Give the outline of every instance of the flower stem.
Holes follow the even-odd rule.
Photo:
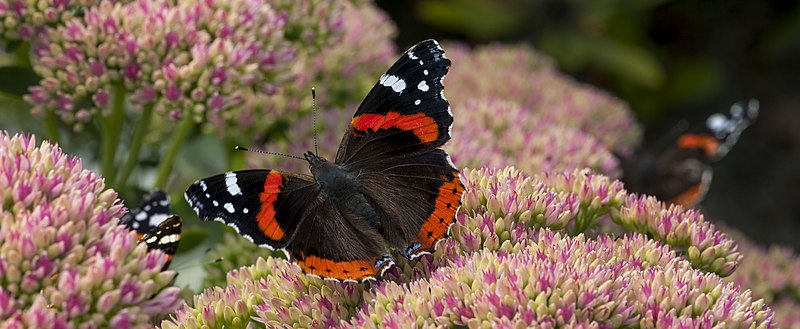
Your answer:
[[[154,188],[159,188],[164,189],[172,169],[175,158],[188,137],[192,131],[194,126],[193,118],[187,114],[179,125],[168,146],[167,150],[159,164],[155,181]]]
[[[101,171],[104,177],[111,179],[114,177],[113,172],[115,168],[115,158],[118,145],[120,140],[123,120],[124,118],[124,102],[126,94],[126,88],[120,83],[114,85],[112,91],[112,112],[108,117],[101,120],[102,125],[101,142],[102,146],[101,163]],[[108,186],[116,186],[112,180]]]
[[[60,134],[58,130],[57,118],[53,112],[47,111],[44,120],[45,127],[47,131],[49,139],[52,142],[61,145],[61,141]]]
[[[154,103],[149,103],[143,107],[141,117],[134,130],[133,135],[129,149],[127,160],[117,178],[117,184],[119,187],[126,186],[128,180],[133,170],[138,163],[140,151],[143,144],[145,134],[149,127],[153,112]]]
[[[15,50],[14,53],[15,65],[22,67],[31,67],[30,53],[31,49],[30,43],[26,42],[21,42]]]

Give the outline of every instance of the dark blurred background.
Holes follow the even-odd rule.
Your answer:
[[[715,165],[714,178],[708,195],[700,207],[708,218],[736,227],[761,243],[791,245],[800,251],[800,169],[800,16],[800,1],[592,0],[429,0],[399,1],[381,0],[376,3],[387,12],[400,29],[397,42],[401,49],[425,38],[459,40],[473,46],[490,42],[527,43],[556,59],[561,70],[579,80],[608,90],[629,103],[646,131],[641,148],[646,149],[660,139],[683,119],[691,125],[701,125],[710,114],[727,110],[733,102],[755,97],[761,101],[761,113],[756,123],[747,130],[731,152]]]

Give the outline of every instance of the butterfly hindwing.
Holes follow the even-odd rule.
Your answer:
[[[381,233],[385,240],[402,254],[412,259],[432,251],[438,241],[446,235],[451,224],[455,222],[455,215],[460,205],[464,187],[460,180],[458,169],[452,165],[445,151],[438,149],[406,158],[386,159],[363,169],[359,177],[362,185],[377,206],[381,213]]]
[[[448,71],[451,63],[445,56],[443,50],[435,40],[426,40],[408,50],[379,80],[371,90],[357,110],[346,133],[342,140],[335,163],[345,165],[354,165],[380,158],[392,157],[431,150],[440,146],[450,139],[450,130],[453,120],[449,104],[444,95],[443,79]]]
[[[170,201],[166,193],[160,190],[155,190],[144,197],[138,206],[123,216],[121,220],[122,224],[126,225],[131,229],[136,231],[140,238],[158,227],[166,219],[173,214],[170,205]]]
[[[141,237],[140,241],[145,243],[149,250],[160,250],[168,256],[168,260],[164,267],[167,268],[178,248],[180,240],[182,228],[182,222],[180,217],[176,215],[171,215],[159,224],[156,228],[145,234]]]
[[[341,211],[335,204],[325,197],[321,197],[307,206],[308,216],[303,222],[289,248],[289,253],[294,262],[306,273],[332,279],[347,281],[361,281],[378,277],[386,270],[392,266],[394,262],[380,236],[367,223]]]
[[[316,198],[315,184],[310,176],[293,174],[274,170],[245,170],[217,175],[196,182],[187,189],[185,197],[189,204],[201,218],[220,221],[232,227],[241,235],[258,245],[273,249],[286,247],[297,229],[307,204]]]
[[[164,191],[156,190],[144,196],[144,197],[138,206],[122,217],[121,224],[126,226],[130,229],[136,231],[140,243],[146,243],[148,251],[159,250],[163,252],[168,256],[168,260],[164,267],[167,268],[177,250],[180,239],[182,225],[181,218],[173,213],[168,195]]]

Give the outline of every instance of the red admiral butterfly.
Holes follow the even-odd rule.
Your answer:
[[[168,256],[168,261],[165,268],[169,265],[178,247],[182,226],[181,218],[173,213],[170,207],[170,202],[168,196],[162,190],[157,190],[144,197],[139,206],[123,216],[120,223],[137,232],[140,241],[145,243],[149,250],[160,250]]]
[[[447,153],[439,148],[449,140],[453,117],[449,104],[443,93],[443,80],[451,64],[436,40],[427,40],[411,48],[382,76],[358,108],[342,140],[333,163],[310,151],[303,155],[310,165],[311,176],[274,170],[249,170],[226,173],[197,181],[186,190],[185,199],[201,218],[218,220],[232,227],[241,235],[258,245],[272,249],[281,248],[305,273],[331,279],[350,281],[374,279],[395,264],[386,244],[411,260],[432,251],[454,221],[464,188],[459,178],[459,171],[452,163]]]
[[[645,152],[631,160],[625,161],[623,182],[629,191],[656,196],[660,200],[693,208],[703,199],[710,185],[712,174],[711,164],[725,156],[744,131],[758,115],[759,105],[758,101],[754,99],[747,102],[736,103],[730,108],[729,115],[718,113],[712,115],[707,119],[704,127],[699,131],[682,133],[666,150]]]

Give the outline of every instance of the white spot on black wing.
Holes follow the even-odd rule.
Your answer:
[[[427,84],[427,82],[423,80],[417,85],[417,87],[418,89],[423,92],[427,92],[430,88]]]
[[[396,92],[400,93],[406,88],[406,84],[404,80],[398,77],[393,75],[389,75],[385,74],[380,78],[379,83],[384,86],[393,88],[392,89]]]
[[[150,216],[149,221],[149,225],[154,227],[157,226],[163,222],[169,217],[170,217],[170,214],[154,214]]]
[[[229,203],[225,203],[223,207],[230,213],[234,213],[235,211],[235,209],[231,202],[227,202]]]
[[[231,172],[227,172],[225,175],[225,183],[227,187],[228,192],[233,196],[242,194],[241,190],[237,182],[237,178],[235,173]]]

